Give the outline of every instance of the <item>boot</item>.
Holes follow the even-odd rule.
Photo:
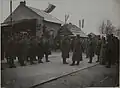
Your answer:
[[[76,65],[79,65],[79,61],[77,61]]]
[[[70,64],[70,66],[74,66],[75,65],[75,61],[74,60],[72,64]]]
[[[99,62],[99,55],[98,58],[96,62]]]
[[[42,59],[38,59],[38,63],[43,63]]]
[[[46,61],[46,62],[50,62],[48,59],[48,55],[45,55]]]
[[[90,61],[87,63],[92,63],[92,57],[90,57]]]
[[[63,64],[69,64],[66,62],[66,58],[63,58]]]

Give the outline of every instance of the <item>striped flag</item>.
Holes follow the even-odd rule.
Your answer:
[[[47,13],[48,13],[52,12],[55,8],[56,6],[52,4],[49,4],[48,9],[47,7],[44,11]]]
[[[79,28],[81,28],[81,20],[79,20]]]
[[[69,17],[69,15],[65,15],[65,23],[66,23]]]
[[[82,29],[84,26],[84,19],[82,19]]]

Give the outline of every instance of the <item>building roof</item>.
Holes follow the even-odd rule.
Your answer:
[[[47,13],[42,10],[31,7],[27,7],[39,15],[45,18],[43,19],[46,21],[57,23],[62,24],[64,23],[58,19],[57,18],[52,16],[51,14]]]
[[[75,35],[73,36],[80,35],[80,37],[87,37],[87,36],[80,28],[75,25],[71,24],[65,24],[65,26],[64,24],[62,28],[64,28],[60,30],[61,35],[62,34],[65,34],[65,30],[67,30],[67,33],[69,31],[70,32],[69,35]]]

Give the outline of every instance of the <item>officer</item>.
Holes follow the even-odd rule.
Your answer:
[[[21,66],[25,66],[26,54],[26,50],[25,41],[25,37],[22,33],[21,38],[19,42],[20,49],[19,47],[20,56],[18,57],[20,57],[19,60]]]
[[[42,58],[44,57],[44,53],[43,48],[44,50],[43,46],[43,42],[42,41],[43,35],[40,39],[40,37],[37,37],[37,48],[36,49],[37,53],[36,51],[38,58],[38,63],[43,63]]]
[[[82,54],[83,48],[81,40],[80,42],[80,37],[81,36],[77,35],[74,43],[73,52],[72,62],[73,61],[71,65],[71,66],[75,65],[75,61],[77,61],[76,65],[79,65],[79,62],[82,61]]]
[[[46,62],[50,62],[50,60],[48,60],[48,55],[50,55],[51,54],[49,41],[48,37],[44,36],[43,35],[42,41],[43,45],[43,49],[46,61]]]
[[[69,58],[70,46],[70,42],[67,35],[65,35],[64,39],[62,41],[61,48],[63,61],[63,64],[69,64],[66,62],[66,58]]]
[[[99,34],[98,36],[96,49],[97,61],[95,62],[99,62],[100,56],[101,46],[102,42]]]
[[[114,44],[112,38],[112,34],[108,34],[107,37],[107,46],[106,44],[107,48],[107,63],[106,67],[109,68],[111,67],[111,63],[113,58],[114,58],[113,54],[114,56],[114,50],[113,46]]]
[[[32,62],[35,60],[36,56],[36,50],[37,42],[36,44],[35,36],[32,36],[30,40],[30,49],[29,50],[30,62],[31,65],[36,63]]]
[[[14,49],[15,51],[14,42],[14,38],[15,37],[11,36],[8,41],[6,49],[6,57],[8,61],[9,67],[11,68],[15,68],[16,67],[14,63],[15,55]]]
[[[90,58],[88,63],[92,63],[92,59],[94,56],[94,43],[91,35],[87,35],[89,36],[89,38],[88,42],[89,40],[88,45],[88,57]]]

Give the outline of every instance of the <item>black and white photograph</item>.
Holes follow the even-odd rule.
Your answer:
[[[119,78],[120,70],[119,72],[120,55],[119,49],[120,37],[120,0],[0,0],[0,20],[1,28],[0,32],[1,42],[1,55],[0,53],[1,58],[0,63],[1,61],[1,88],[119,88]]]

